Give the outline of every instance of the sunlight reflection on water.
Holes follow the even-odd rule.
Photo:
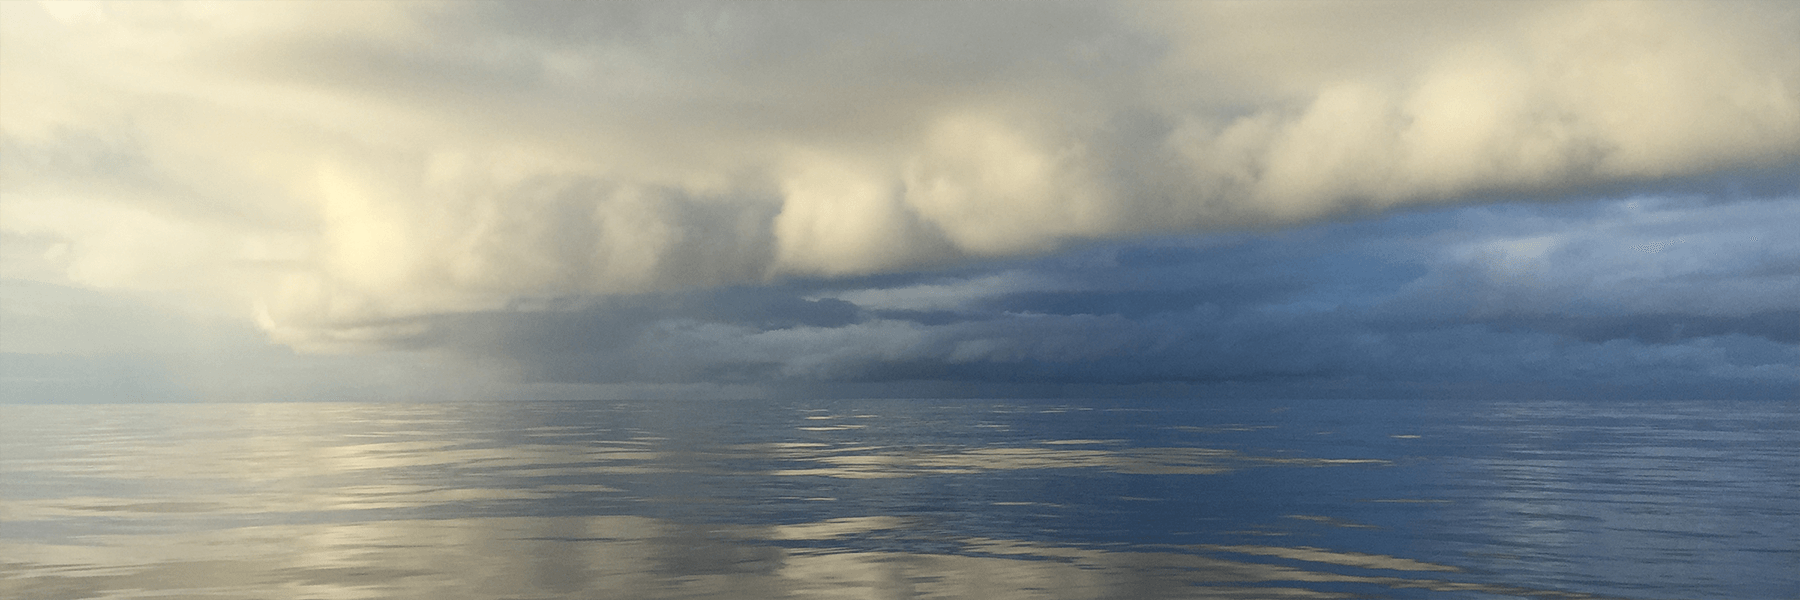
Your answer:
[[[1800,532],[1800,435],[1793,406],[1687,403],[1637,405],[1345,403],[1211,405],[1195,402],[1046,403],[867,401],[863,402],[355,404],[8,406],[0,408],[0,596],[11,598],[810,598],[1494,598],[1779,598],[1795,591]]]
[[[217,596],[264,594],[300,598],[489,598],[555,597],[575,593],[646,597],[811,597],[1079,598],[1114,597],[1129,589],[1133,597],[1343,597],[1303,587],[1282,586],[1282,582],[1353,583],[1401,589],[1473,590],[1554,597],[1586,596],[1421,578],[1419,571],[1454,572],[1455,568],[1377,555],[1332,552],[1318,549],[1247,546],[1173,548],[1158,552],[1096,550],[1012,540],[963,538],[954,552],[844,551],[828,543],[845,536],[867,536],[916,526],[901,519],[874,517],[777,526],[692,525],[642,517],[596,516],[405,520],[306,526],[261,526],[176,534],[91,536],[78,545],[37,545],[25,548],[34,562],[27,579],[13,580],[18,597],[42,598],[150,595],[178,591]],[[1391,572],[1383,575],[1348,575],[1308,569],[1308,562]],[[1228,558],[1233,555],[1291,558],[1301,566],[1272,565]]]

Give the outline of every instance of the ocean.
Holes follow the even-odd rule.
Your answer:
[[[92,598],[299,599],[828,598],[1115,598],[1800,599],[1800,403],[1708,401],[1613,402],[1053,400],[914,399],[586,402],[0,405],[0,597],[39,600]]]

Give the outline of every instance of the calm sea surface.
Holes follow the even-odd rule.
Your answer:
[[[1800,597],[1800,403],[1297,402],[884,400],[844,401],[0,406],[0,598],[480,598],[1497,598],[1764,599]]]

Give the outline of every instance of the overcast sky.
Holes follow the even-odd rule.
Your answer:
[[[5,402],[72,401],[1017,396],[1636,398],[1795,398],[1800,378],[1800,4],[1769,2],[1220,3],[160,2],[0,2],[0,391]]]

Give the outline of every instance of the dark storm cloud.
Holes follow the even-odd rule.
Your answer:
[[[1273,395],[1524,395],[1708,393],[1777,396],[1800,382],[1793,371],[1800,337],[1800,244],[1784,238],[1786,226],[1800,221],[1800,199],[1752,199],[1720,204],[1701,198],[1634,197],[1573,206],[1518,204],[1444,210],[1268,234],[1178,238],[1099,246],[1040,259],[850,280],[804,280],[782,285],[582,300],[582,305],[443,316],[433,322],[431,344],[509,360],[529,379],[589,383],[727,381],[833,394],[921,392],[935,394],[1257,393]]]

